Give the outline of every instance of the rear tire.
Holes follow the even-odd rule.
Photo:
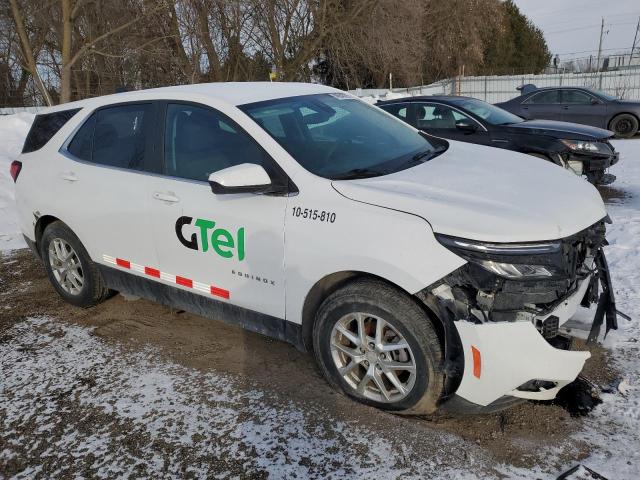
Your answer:
[[[610,130],[614,131],[616,138],[631,138],[637,134],[639,127],[639,121],[634,115],[628,114],[619,114],[612,119],[609,125]]]
[[[74,305],[85,308],[96,305],[108,297],[110,292],[106,287],[103,279],[97,267],[76,235],[63,222],[57,221],[47,226],[44,231],[39,243],[41,257],[50,280],[54,288],[63,299]]]
[[[430,318],[411,297],[381,281],[373,280],[363,280],[349,284],[327,297],[318,310],[313,331],[313,343],[315,356],[323,375],[334,388],[355,400],[378,408],[404,414],[430,414],[436,410],[444,389],[444,376],[442,372],[443,353],[441,344]]]

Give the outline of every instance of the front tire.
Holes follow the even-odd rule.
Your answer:
[[[636,135],[638,131],[639,127],[639,123],[638,119],[634,115],[628,114],[619,114],[612,119],[609,125],[610,130],[614,131],[617,138],[630,138]]]
[[[51,283],[60,296],[68,302],[74,305],[85,308],[93,306],[104,300],[110,293],[106,287],[99,271],[77,236],[62,222],[56,221],[46,227],[40,240],[40,254]]]
[[[378,280],[365,280],[352,283],[331,294],[322,304],[317,312],[313,335],[314,352],[322,373],[332,386],[357,401],[382,409],[404,414],[430,414],[436,410],[444,388],[444,376],[441,370],[443,356],[441,344],[430,318],[411,297]]]

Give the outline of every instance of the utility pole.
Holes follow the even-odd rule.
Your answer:
[[[638,33],[640,30],[640,18],[639,16],[638,22],[634,36],[634,38],[630,53],[629,58],[628,66],[631,66],[631,63],[634,51],[635,50]]]
[[[597,72],[601,72],[600,62],[601,58],[602,48],[603,37],[605,33],[604,28],[604,17],[602,18],[601,27],[598,51],[597,62],[596,66]],[[598,89],[601,90],[602,88],[602,73],[599,74],[598,83]]]
[[[602,18],[601,25],[601,29],[600,33],[598,50],[596,66],[596,71],[600,72],[600,63],[602,48],[602,44],[604,32],[604,18]]]

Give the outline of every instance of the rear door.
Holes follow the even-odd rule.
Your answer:
[[[148,187],[153,235],[158,258],[158,271],[153,273],[162,281],[171,285],[206,297],[281,318],[285,318],[284,249],[284,219],[288,197],[247,193],[214,195],[207,180],[211,173],[236,165],[247,163],[261,164],[269,172],[274,162],[249,134],[221,112],[204,105],[178,102],[165,102],[161,116],[163,136],[162,144],[163,168],[162,174],[151,178]]]
[[[563,110],[562,119],[563,121],[590,125],[598,127],[605,128],[606,110],[607,108],[605,103],[588,93],[581,90],[573,89],[562,89],[562,106]]]
[[[537,119],[562,120],[563,110],[561,103],[561,93],[559,89],[553,89],[551,90],[544,90],[534,94],[526,99],[522,104],[522,114],[527,119]]]
[[[135,270],[137,265],[155,265],[157,261],[153,244],[150,218],[148,214],[149,200],[146,191],[148,187],[149,174],[159,171],[159,165],[156,161],[152,133],[155,128],[155,106],[152,102],[120,104],[101,108],[90,114],[61,149],[61,161],[56,163],[56,171],[53,177],[55,197],[52,203],[58,211],[58,215],[78,235],[94,261],[120,268]]]

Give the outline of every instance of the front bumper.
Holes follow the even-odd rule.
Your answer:
[[[604,223],[600,222],[579,233],[561,240],[560,252],[530,260],[535,264],[553,265],[567,276],[558,279],[519,281],[501,278],[476,265],[477,259],[466,253],[469,262],[416,295],[442,320],[445,343],[445,361],[443,367],[446,381],[443,407],[455,410],[462,406],[465,411],[491,411],[521,400],[552,400],[561,388],[575,380],[589,357],[589,352],[570,351],[571,338],[559,333],[559,328],[574,315],[579,306],[588,307],[595,303],[597,307],[589,339],[595,342],[606,319],[606,332],[617,327],[617,312],[608,267],[602,246],[606,245]],[[480,258],[491,258],[491,253],[483,253]]]
[[[576,154],[570,155],[569,160],[578,160],[583,162],[584,173],[604,170],[618,163],[619,159],[619,152],[615,152],[608,156],[598,156],[578,155]]]
[[[525,321],[509,322],[494,322],[479,324],[459,319],[454,324],[461,341],[464,354],[464,372],[456,394],[465,400],[481,406],[488,406],[504,396],[509,396],[532,400],[549,400],[554,398],[560,389],[575,379],[583,368],[585,362],[590,356],[589,352],[564,350],[553,347],[540,333],[532,322]],[[545,317],[552,316],[558,317],[561,324],[567,321],[576,310],[585,294],[591,279],[585,279],[575,292]],[[549,383],[546,388],[540,387],[538,391],[520,390],[517,388],[533,380],[539,380]]]

